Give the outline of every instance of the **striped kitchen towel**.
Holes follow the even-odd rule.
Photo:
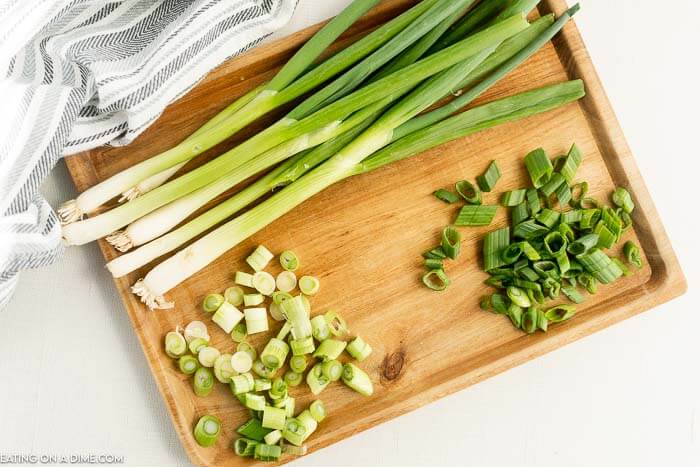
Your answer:
[[[209,71],[226,59],[255,45],[290,19],[298,0],[0,0],[0,310],[7,304],[21,270],[49,264],[61,256],[60,226],[56,214],[38,193],[39,185],[62,156],[106,144],[127,145],[152,123],[169,103],[181,96]]]

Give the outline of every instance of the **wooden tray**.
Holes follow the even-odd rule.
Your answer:
[[[129,291],[129,286],[149,268],[115,282],[180,438],[193,463],[204,465],[241,465],[253,462],[236,457],[229,447],[237,426],[249,416],[222,383],[207,399],[194,396],[189,379],[181,374],[161,349],[164,333],[197,318],[208,323],[215,347],[232,352],[234,343],[199,310],[204,293],[222,290],[232,284],[232,272],[245,267],[242,261],[254,246],[263,243],[275,253],[291,247],[301,255],[304,273],[320,275],[323,287],[312,303],[316,313],[333,307],[343,313],[354,331],[370,342],[375,351],[363,364],[375,384],[375,396],[365,399],[340,384],[332,385],[321,395],[331,414],[309,441],[309,449],[316,450],[447,395],[682,294],[687,283],[574,23],[570,23],[556,39],[479,100],[483,102],[546,84],[577,78],[586,80],[587,98],[555,111],[473,135],[372,173],[341,182],[310,200],[236,248],[181,285],[168,296],[176,302],[175,310],[148,312]],[[483,229],[463,229],[463,254],[448,269],[454,285],[445,293],[433,293],[418,284],[422,272],[420,253],[437,242],[440,229],[452,220],[456,209],[433,199],[432,190],[481,173],[492,158],[497,160],[504,175],[498,191],[522,186],[526,180],[522,157],[531,150],[542,145],[551,156],[564,152],[575,141],[586,155],[578,177],[589,181],[593,195],[605,200],[615,185],[629,186],[636,202],[635,231],[627,234],[641,244],[646,257],[644,269],[587,299],[573,320],[532,336],[516,331],[506,319],[478,309],[478,298],[486,292],[478,259]],[[182,140],[230,101],[269,78],[319,26],[315,26],[225,63],[164,112],[163,116],[129,147],[101,148],[66,159],[77,189],[83,191],[99,181]],[[407,0],[385,0],[342,37],[338,45],[345,45],[414,3]],[[195,443],[190,432],[199,415],[213,413],[224,421],[223,435],[215,447],[204,449]],[[198,163],[228,148],[281,114],[277,114],[261,121],[204,155]],[[566,10],[565,0],[544,0],[539,8],[541,14]],[[302,390],[291,390],[301,408],[310,402]],[[115,252],[104,242],[99,243],[107,260],[115,257]],[[505,223],[505,209],[497,220]],[[494,194],[485,198],[495,203]],[[262,338],[252,341],[259,347]]]

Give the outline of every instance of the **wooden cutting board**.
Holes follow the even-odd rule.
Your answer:
[[[214,346],[226,352],[234,351],[234,343],[200,309],[201,298],[210,291],[222,291],[232,284],[232,273],[246,267],[243,260],[258,243],[276,252],[292,248],[302,256],[302,273],[318,275],[322,282],[321,292],[312,300],[314,313],[337,309],[347,318],[352,330],[370,343],[375,351],[362,365],[375,383],[375,395],[367,399],[336,383],[321,394],[330,414],[307,443],[313,451],[416,408],[678,296],[686,290],[686,282],[657,213],[574,23],[570,23],[552,42],[480,99],[480,103],[551,83],[582,77],[588,95],[582,100],[546,114],[507,124],[448,144],[367,175],[352,178],[326,190],[238,246],[172,291],[168,297],[177,303],[174,310],[149,312],[128,290],[152,265],[115,282],[185,449],[194,463],[202,465],[242,465],[254,462],[236,457],[229,447],[237,428],[249,416],[223,383],[206,399],[194,396],[189,379],[180,373],[161,347],[165,333],[196,319],[208,322]],[[479,265],[480,241],[484,232],[506,222],[505,208],[490,229],[462,229],[464,240],[461,257],[447,271],[454,284],[444,293],[433,293],[420,285],[421,253],[438,242],[440,229],[452,221],[456,209],[432,198],[431,192],[463,178],[473,179],[495,158],[503,173],[498,192],[526,185],[527,177],[521,158],[529,151],[542,145],[552,156],[564,153],[576,141],[586,156],[577,177],[590,183],[592,196],[605,200],[616,185],[628,186],[636,202],[635,229],[625,236],[639,242],[645,254],[645,268],[588,298],[574,319],[531,336],[515,330],[506,318],[479,310],[478,299],[487,291],[481,282],[486,278]],[[166,109],[160,119],[128,147],[95,149],[67,159],[68,167],[80,192],[113,174],[179,142],[234,99],[268,79],[320,25],[259,48],[221,65],[186,95]],[[385,0],[343,36],[336,46],[344,46],[413,4],[409,0]],[[222,418],[224,426],[220,440],[213,448],[200,448],[190,434],[197,419],[208,412]],[[265,118],[199,158],[190,168],[224,151],[278,117],[280,112]],[[543,0],[538,14],[565,11],[565,0]],[[301,409],[311,400],[301,386],[291,391]],[[106,242],[99,242],[106,260],[117,254]],[[260,351],[263,335],[251,341]],[[497,202],[495,193],[486,195],[487,202]]]

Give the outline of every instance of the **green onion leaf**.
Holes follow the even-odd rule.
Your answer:
[[[577,304],[581,303],[585,300],[582,294],[573,286],[562,286],[561,291],[568,299]]]
[[[631,214],[635,207],[630,194],[626,189],[621,187],[617,187],[614,192],[612,196],[613,201],[615,205],[623,209],[624,212]]]
[[[455,226],[485,226],[490,224],[493,220],[496,214],[498,206],[492,205],[493,206],[485,205],[467,205],[462,207],[455,221]],[[447,251],[444,247],[443,245],[443,250]]]
[[[539,223],[544,225],[550,229],[554,227],[559,220],[561,215],[559,212],[546,208],[540,212],[536,217],[536,219]]]
[[[541,187],[540,191],[547,197],[551,196],[557,189],[561,184],[566,183],[566,181],[562,175],[558,173],[554,173],[549,180],[545,185]]]
[[[575,210],[568,211],[561,213],[561,217],[560,219],[561,223],[568,224],[574,224],[581,221],[583,211],[579,209],[573,209]]]
[[[422,276],[422,281],[425,286],[432,290],[437,291],[442,291],[446,290],[450,283],[449,277],[445,274],[444,270],[436,269],[437,270],[432,270],[426,273]]]
[[[481,191],[488,192],[492,191],[500,178],[501,174],[499,169],[495,161],[492,161],[489,165],[485,173],[482,175],[477,176],[476,180],[479,187]]]
[[[425,267],[429,270],[442,269],[444,268],[443,261],[442,259],[435,259],[429,258],[431,259],[425,259],[424,262]]]
[[[569,305],[561,305],[551,308],[545,312],[545,316],[548,321],[554,323],[559,323],[567,320],[574,316],[576,312],[576,307]]]
[[[592,233],[593,234],[588,234],[581,237],[568,245],[567,250],[570,254],[575,256],[586,253],[597,246],[599,241],[599,237],[598,234]]]
[[[525,199],[527,190],[525,189],[520,189],[507,192],[502,195],[501,202],[502,205],[508,207],[512,207],[516,206],[526,200]]]
[[[623,272],[601,249],[595,248],[586,253],[577,256],[577,260],[580,262],[584,269],[600,282],[604,284],[608,284],[616,280],[623,275]]]
[[[487,272],[505,265],[501,257],[501,251],[507,247],[510,243],[510,227],[505,227],[488,233],[484,240],[483,252],[484,268]]]
[[[529,334],[534,333],[537,329],[539,320],[538,309],[534,307],[530,307],[523,313],[521,323],[521,329],[525,332]]]
[[[533,220],[522,222],[516,226],[513,233],[514,237],[521,238],[526,240],[530,240],[536,238],[541,237],[547,234],[549,230],[545,227],[538,224]]]
[[[502,314],[507,314],[508,312],[509,300],[504,296],[500,294],[492,294],[490,298],[490,302],[493,309],[495,313]]]
[[[632,241],[627,241],[623,247],[623,252],[627,261],[632,264],[638,268],[642,268],[643,264],[640,248]]]
[[[459,200],[459,196],[456,194],[445,189],[439,189],[432,193],[438,199],[446,203],[451,204]]]
[[[447,256],[441,246],[434,248],[422,254],[423,258],[428,259],[445,259],[448,257]]]
[[[541,204],[539,193],[537,189],[531,188],[526,191],[526,199],[529,211],[533,216],[537,215],[540,211],[542,207]]]
[[[513,208],[511,215],[511,224],[516,225],[527,220],[530,216],[528,209],[528,205],[526,201],[524,201],[519,204]]]
[[[564,160],[563,166],[559,169],[559,173],[563,176],[567,183],[571,183],[573,180],[580,165],[581,165],[583,158],[582,154],[576,144],[573,144]],[[560,202],[561,204],[561,197]]]
[[[478,187],[474,186],[471,182],[464,180],[455,183],[455,188],[458,194],[469,204],[476,205],[480,205],[482,202],[482,197],[481,192]]]
[[[531,307],[531,302],[524,290],[520,288],[514,286],[510,286],[506,288],[508,298],[516,305],[523,308]]]
[[[516,328],[520,328],[522,321],[523,309],[514,303],[510,303],[507,310],[507,315],[510,319],[513,324]]]
[[[448,226],[443,229],[442,234],[442,240],[441,245],[448,258],[455,259],[458,257],[460,251],[461,245],[461,236],[458,230],[452,226]]]
[[[603,248],[609,248],[613,247],[616,241],[616,237],[608,228],[605,224],[601,219],[595,227],[593,231],[598,237],[598,242],[597,246]]]
[[[553,172],[553,166],[544,149],[538,148],[526,155],[524,161],[529,175],[533,185],[536,188],[540,188],[548,182]]]
[[[601,215],[601,210],[596,208],[594,209],[586,209],[579,211],[581,214],[579,222],[579,228],[583,230],[593,229],[600,219]]]

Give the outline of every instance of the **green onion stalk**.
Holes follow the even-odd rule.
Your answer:
[[[528,24],[522,17],[514,16],[455,45],[388,76],[342,98],[300,120],[285,118],[225,154],[130,202],[95,217],[63,226],[63,234],[67,244],[80,245],[105,236],[150,212],[208,184],[225,174],[234,171],[253,158],[285,141],[339,122],[356,111],[385,97],[389,88],[393,93],[407,90],[433,75],[489,47],[496,46],[505,39],[525,28]],[[395,38],[402,47],[405,42],[413,41],[424,33],[425,25],[431,26],[442,17],[444,13],[432,19],[422,17]],[[302,107],[322,91],[300,105]],[[451,11],[456,7],[452,6],[446,12]],[[394,39],[386,45],[394,44]],[[414,28],[415,23],[421,23]],[[407,39],[404,33],[409,33]],[[372,61],[372,55],[367,60]]]
[[[551,109],[580,98],[584,94],[582,81],[574,81],[544,88],[497,101],[460,114],[385,147],[389,140],[392,126],[411,113],[406,111],[406,103],[410,104],[417,96],[429,94],[430,88],[443,83],[452,70],[440,75],[405,98],[355,140],[321,165],[254,208],[213,231],[159,265],[131,288],[150,307],[171,306],[162,295],[234,246],[326,187],[346,177],[366,172],[440,144],[500,123]],[[425,106],[418,105],[411,107],[414,113]],[[382,148],[370,158],[366,157]]]
[[[78,221],[114,197],[123,192],[126,199],[135,197],[143,189],[152,190],[172,176],[182,165],[197,155],[216,145],[261,116],[303,95],[347,69],[382,47],[433,6],[439,0],[425,0],[408,11],[382,26],[347,48],[303,74],[329,45],[364,13],[377,4],[379,0],[355,0],[348,7],[313,36],[268,83],[248,93],[233,103],[197,132],[173,148],[131,167],[88,189],[76,198],[65,203],[57,211],[64,225]],[[132,192],[130,190],[142,181],[143,185]]]
[[[177,229],[166,234],[144,245],[137,250],[117,258],[107,265],[114,277],[121,277],[173,250],[229,217],[272,190],[290,183],[321,162],[327,159],[358,136],[373,120],[369,119],[345,133],[309,151],[305,151],[292,158],[256,182],[222,203]],[[553,24],[553,18],[550,14],[538,20],[521,32],[505,41],[460,84],[479,84],[474,91],[467,92],[451,103],[447,109],[443,107],[415,118],[396,129],[393,136],[402,135],[427,126],[448,116],[469,103],[494,82],[529,57],[561,29],[578,7],[576,6],[564,14]]]

